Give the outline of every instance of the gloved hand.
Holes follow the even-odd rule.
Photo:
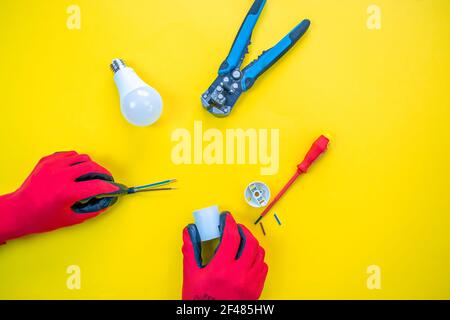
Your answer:
[[[188,225],[183,232],[183,238],[184,244],[182,250],[184,256],[183,285],[182,297],[186,300],[255,300],[259,298],[262,291],[269,266],[264,262],[265,252],[247,228],[242,225],[237,225],[230,213],[223,213],[221,217],[221,230],[223,230],[220,243],[213,258],[206,266],[202,267],[201,256],[200,238],[195,225]]]
[[[119,191],[119,186],[114,184],[111,174],[105,169],[91,160],[88,156],[71,151],[56,153],[40,160],[33,171],[23,184],[16,192],[0,197],[0,243],[29,234],[44,232],[80,223],[101,213],[117,199],[115,198],[102,197],[98,199],[89,199],[94,196],[110,194]],[[81,200],[87,200],[83,203],[74,205]]]

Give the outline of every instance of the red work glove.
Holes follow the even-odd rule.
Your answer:
[[[183,288],[182,297],[186,300],[255,300],[259,298],[262,291],[269,266],[264,261],[265,251],[247,228],[242,225],[237,225],[230,213],[221,214],[221,225],[222,235],[220,243],[213,258],[206,266],[202,267],[199,235],[195,225],[190,225],[184,229],[183,234],[184,244],[182,250],[184,257]]]
[[[73,151],[56,153],[40,160],[33,171],[23,184],[16,192],[0,197],[0,243],[29,234],[44,232],[80,223],[101,213],[112,203],[105,200],[94,200],[83,205],[84,213],[76,213],[72,207],[77,202],[97,195],[117,192],[119,187],[114,184],[111,175],[106,169],[95,163],[86,155],[81,155]]]

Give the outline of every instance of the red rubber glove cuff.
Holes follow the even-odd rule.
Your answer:
[[[14,212],[19,210],[23,210],[19,207],[20,204],[14,200],[14,193],[9,195],[0,196],[0,244],[4,244],[6,241],[15,237],[17,233],[17,224],[14,220]]]

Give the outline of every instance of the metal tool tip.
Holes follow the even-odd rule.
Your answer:
[[[110,63],[110,67],[114,73],[115,73],[120,70],[128,66],[126,64],[122,59],[115,58],[117,59],[113,59],[111,65]]]
[[[263,217],[261,216],[255,221],[254,225],[255,223],[255,225],[259,223]]]

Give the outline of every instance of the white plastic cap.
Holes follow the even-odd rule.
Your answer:
[[[219,228],[220,224],[220,217],[219,210],[217,205],[194,211],[193,214],[195,221],[196,226],[200,235],[201,241],[206,241],[221,237],[220,236],[220,232]]]

